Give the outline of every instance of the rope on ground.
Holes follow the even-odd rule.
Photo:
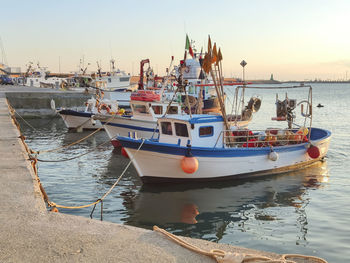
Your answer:
[[[317,257],[304,255],[294,254],[285,254],[281,255],[281,257],[277,259],[273,259],[268,257],[251,254],[226,252],[218,249],[214,249],[210,251],[206,251],[199,248],[170,233],[165,230],[160,228],[156,226],[153,226],[153,230],[159,232],[163,234],[173,241],[181,246],[190,250],[194,252],[202,254],[213,258],[219,263],[241,263],[252,262],[279,263],[298,263],[295,261],[291,260],[291,258],[297,258],[305,260],[312,260],[315,262],[327,263],[327,261],[321,258]]]

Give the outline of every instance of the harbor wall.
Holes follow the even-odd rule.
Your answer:
[[[92,94],[66,92],[63,91],[59,92],[16,92],[14,93],[10,92],[6,92],[6,96],[9,101],[11,105],[20,115],[28,117],[33,117],[56,116],[56,111],[51,108],[51,100],[54,100],[55,104],[55,108],[65,107],[66,108],[82,108],[87,99],[91,98]]]

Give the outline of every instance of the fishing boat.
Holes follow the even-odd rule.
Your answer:
[[[32,63],[29,63],[26,74],[24,75],[28,76],[25,79],[24,84],[25,86],[34,87],[48,88],[57,89],[61,88],[66,83],[66,79],[65,78],[53,77],[49,77],[48,74],[47,68],[45,67],[40,66],[38,62],[37,66],[37,70],[36,70],[32,67]]]
[[[108,72],[102,72],[99,64],[97,61],[98,71],[95,80],[95,84],[97,88],[99,88],[104,91],[124,91],[130,88],[130,75],[125,73],[124,71],[115,68],[115,60],[111,58],[110,63],[110,71]]]
[[[269,89],[309,88],[308,98],[297,103],[295,99],[289,99],[287,94],[285,100],[281,101],[276,98],[277,115],[271,120],[280,121],[286,121],[289,125],[285,128],[269,128],[258,130],[243,129],[228,120],[227,115],[178,115],[166,116],[158,119],[159,137],[154,137],[150,139],[141,139],[135,134],[131,134],[127,137],[117,136],[118,140],[133,163],[139,175],[143,182],[186,181],[215,180],[234,178],[244,178],[253,176],[274,174],[301,169],[323,160],[327,153],[332,132],[324,129],[312,127],[312,86],[294,86],[292,87],[273,87]],[[300,104],[304,125],[298,126],[295,122],[295,115],[294,111]],[[236,88],[243,90],[249,88],[244,86]],[[263,89],[263,87],[248,87],[252,88]]]
[[[94,115],[99,114],[108,114],[112,115],[120,113],[119,111],[118,104],[116,101],[105,99],[101,99],[98,95],[97,98],[91,97],[85,104],[84,108],[69,109],[63,108],[58,109],[57,112],[62,118],[67,128],[70,129],[80,130],[87,129],[98,129],[103,127],[100,121],[93,118]]]
[[[150,138],[154,135],[158,135],[159,130],[157,128],[157,119],[165,114],[182,114],[181,105],[175,102],[170,105],[168,100],[160,100],[161,96],[160,94],[149,90],[141,90],[132,94],[130,104],[131,111],[130,114],[114,115],[103,113],[94,115],[94,118],[102,123],[112,143],[116,147],[121,146],[116,138],[118,136],[128,136],[128,134],[137,132],[138,135],[144,138]]]

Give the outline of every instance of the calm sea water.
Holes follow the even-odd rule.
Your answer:
[[[297,253],[320,256],[331,262],[347,262],[350,258],[350,202],[349,167],[350,136],[347,132],[350,127],[350,84],[313,84],[313,104],[323,103],[324,108],[314,108],[313,126],[331,130],[333,135],[327,161],[317,166],[299,171],[252,180],[211,183],[151,186],[142,184],[138,177],[135,169],[131,166],[119,184],[107,198],[104,203],[103,220],[150,229],[155,224],[175,234],[235,245],[281,253]],[[129,161],[121,155],[119,150],[107,143],[93,152],[73,161],[49,163],[39,163],[39,176],[51,200],[62,205],[81,205],[89,203],[101,197],[115,181]],[[60,118],[54,119],[27,119],[37,130],[30,129],[22,120],[21,126],[27,142],[32,149],[39,150],[50,149],[71,143],[90,133],[69,133]],[[280,126],[280,123],[270,122],[275,112],[275,91],[261,91],[253,90],[246,93],[260,95],[263,101],[261,109],[254,117],[251,127],[260,128]],[[79,144],[58,152],[39,155],[42,160],[59,160],[81,154],[108,140],[107,135],[103,131]],[[76,210],[60,209],[60,212],[89,217],[92,208]],[[289,92],[289,98],[303,98],[306,93],[299,91]],[[99,219],[99,205],[93,217]],[[296,112],[300,121],[300,108]],[[285,94],[281,92],[278,97],[284,98]]]

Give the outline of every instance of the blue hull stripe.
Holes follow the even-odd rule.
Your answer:
[[[71,110],[61,110],[60,109],[59,114],[64,115],[68,115],[82,117],[89,117],[89,118],[93,115],[92,113],[84,112],[77,111]]]
[[[154,129],[150,128],[148,128],[137,126],[123,124],[115,123],[109,123],[106,125],[113,126],[123,128],[135,130],[151,132],[154,132]],[[101,122],[104,126],[106,123],[101,121]],[[159,132],[158,128],[157,130],[156,128],[156,132]]]
[[[218,158],[241,157],[245,157],[266,155],[270,153],[270,147],[244,148],[218,148],[196,147],[192,147],[191,150],[193,156],[202,157],[214,157]],[[187,147],[176,145],[175,144],[159,143],[158,141],[146,140],[142,146],[141,150],[166,154],[175,155],[186,155]],[[273,151],[280,153],[286,152],[301,151],[306,151],[308,143],[302,143],[302,144],[273,147]],[[126,137],[117,136],[117,138],[123,147],[127,148],[138,149],[142,141]],[[313,128],[314,136],[311,136],[311,138],[316,139],[326,139],[330,136],[330,132],[322,129]],[[318,138],[314,138],[318,136]]]
[[[244,157],[266,155],[270,152],[270,147],[254,148],[230,148],[232,149],[218,148],[192,147],[191,150],[193,156],[202,157],[215,157],[219,158],[232,157]],[[185,155],[188,147],[149,141],[151,140],[146,140],[144,144],[141,149],[142,150],[161,153],[165,154],[176,155]],[[142,141],[119,136],[118,139],[122,145],[122,147],[129,148],[137,149]],[[273,151],[280,152],[289,152],[302,150],[306,150],[306,144],[302,144],[294,146],[278,147],[280,148],[275,147]]]

